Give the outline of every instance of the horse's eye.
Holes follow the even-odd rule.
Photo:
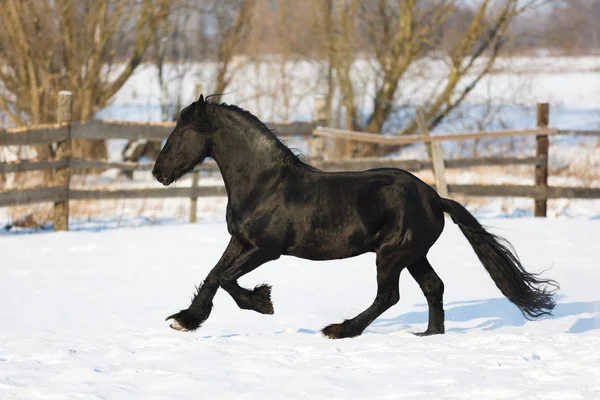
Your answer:
[[[178,132],[177,130],[177,135],[180,136],[182,136],[184,132],[183,130],[179,130]]]

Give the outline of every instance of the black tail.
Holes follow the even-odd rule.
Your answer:
[[[548,279],[540,279],[538,274],[533,274],[526,271],[521,264],[512,245],[506,240],[487,232],[484,228],[467,209],[457,202],[449,199],[442,199],[443,210],[451,216],[453,221],[457,224],[470,243],[479,259],[501,292],[520,309],[526,318],[534,318],[545,314],[549,316],[556,303],[552,297],[559,288],[558,282]]]

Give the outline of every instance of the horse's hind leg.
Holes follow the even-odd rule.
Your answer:
[[[414,333],[419,336],[424,336],[438,334],[443,334],[445,330],[444,325],[444,318],[443,299],[444,285],[442,281],[433,269],[424,255],[408,267],[410,273],[420,286],[427,300],[429,311],[428,329],[423,333]]]
[[[378,317],[384,312],[399,301],[399,277],[403,268],[408,266],[420,256],[411,251],[398,249],[383,256],[379,252],[377,256],[377,294],[375,299],[371,306],[354,318],[347,320],[340,324],[333,324],[326,327],[322,330],[323,334],[333,339],[358,336]]]

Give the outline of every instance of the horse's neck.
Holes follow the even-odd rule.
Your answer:
[[[279,159],[281,150],[273,143],[271,138],[265,138],[259,133],[248,127],[248,131],[243,131],[238,128],[234,130],[220,132],[216,134],[213,152],[213,157],[219,166],[229,196],[242,197],[253,189],[254,185],[260,184],[261,175],[283,167],[282,161]]]

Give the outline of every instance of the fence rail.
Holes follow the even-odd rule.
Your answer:
[[[600,131],[560,130],[548,127],[548,105],[538,105],[537,129],[468,133],[445,135],[430,135],[426,128],[426,121],[420,121],[421,135],[392,137],[321,127],[324,116],[324,99],[315,99],[314,121],[266,124],[283,137],[303,137],[312,141],[311,148],[323,148],[323,139],[333,139],[392,146],[422,143],[508,137],[536,136],[536,155],[527,157],[492,157],[461,159],[443,159],[439,148],[432,147],[435,163],[430,160],[407,160],[376,158],[337,160],[324,160],[321,156],[308,159],[311,164],[325,171],[344,171],[391,167],[414,171],[434,169],[436,182],[433,186],[439,189],[440,181],[448,195],[496,197],[525,197],[535,200],[535,216],[546,216],[546,203],[548,199],[563,198],[600,199],[600,188],[572,187],[548,187],[548,136],[569,135],[600,136]],[[28,160],[0,163],[0,174],[55,170],[63,177],[54,186],[4,192],[0,192],[0,207],[46,202],[55,202],[55,229],[66,229],[68,225],[68,200],[85,200],[183,198],[191,198],[190,222],[196,221],[197,198],[202,197],[227,195],[223,185],[199,186],[199,171],[214,172],[220,170],[214,161],[206,162],[192,172],[192,187],[183,187],[101,190],[83,190],[70,187],[70,169],[116,169],[124,171],[150,171],[153,167],[152,163],[117,162],[102,160],[89,160],[71,157],[70,141],[74,139],[127,139],[164,140],[174,127],[175,123],[136,123],[109,121],[72,122],[70,118],[70,95],[61,91],[59,104],[64,108],[58,112],[61,123],[35,126],[25,128],[0,130],[0,146],[29,145],[58,143],[58,153],[61,158],[53,160]],[[446,184],[445,169],[506,165],[529,165],[535,167],[535,185],[480,185]]]
[[[422,135],[392,136],[384,136],[371,134],[362,132],[348,131],[337,129],[322,127],[320,126],[315,129],[314,134],[316,136],[338,139],[394,146],[421,143],[429,143],[447,141],[456,141],[489,138],[518,137],[526,136],[555,135],[561,131],[555,129],[545,128],[539,129],[517,130],[478,132],[430,136]]]
[[[562,130],[551,128],[545,128],[516,130],[476,132],[428,136],[424,135],[388,136],[384,136],[360,132],[343,130],[319,126],[313,132],[314,136],[353,141],[379,144],[392,146],[449,141],[455,141],[511,137],[538,136],[566,135],[575,136],[600,136],[600,130]]]
[[[549,187],[516,185],[455,185],[451,184],[447,186],[450,194],[458,194],[470,196],[495,197],[515,197],[532,198],[535,200],[542,200],[563,198],[566,199],[595,199],[600,198],[600,188],[570,187]]]
[[[68,134],[69,124],[56,124],[48,124],[26,127],[28,128],[0,129],[0,145],[5,146],[17,145],[16,146],[26,145],[49,144],[66,140],[68,139]]]
[[[0,207],[31,204],[43,202],[53,202],[59,200],[65,200],[67,193],[66,187],[62,186],[54,187],[44,187],[38,188],[4,192],[0,192]]]

